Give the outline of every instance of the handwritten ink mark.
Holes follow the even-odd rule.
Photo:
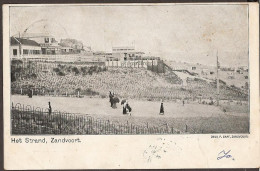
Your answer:
[[[220,157],[217,157],[217,160],[219,160],[223,158],[230,158],[233,156],[229,154],[231,150],[230,150],[226,152],[224,151],[226,150],[222,150],[218,155]],[[233,157],[232,160],[235,160]]]

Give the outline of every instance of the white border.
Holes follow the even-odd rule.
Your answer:
[[[40,4],[3,5],[3,45],[4,55],[3,59],[4,79],[3,84],[4,92],[4,168],[17,170],[24,169],[124,169],[129,168],[133,169],[144,168],[156,169],[169,168],[254,168],[259,167],[260,156],[259,141],[259,127],[260,123],[259,110],[259,13],[259,8],[257,3],[249,3],[249,33],[250,85],[250,133],[246,139],[211,139],[211,135],[140,135],[119,135],[103,136],[97,135],[71,136],[69,137],[81,138],[82,143],[78,144],[18,144],[10,143],[12,138],[22,138],[31,136],[10,136],[10,72],[9,47],[9,6],[44,6]],[[151,145],[162,145],[158,138],[165,139],[166,142],[172,142],[165,155],[160,159],[156,159],[149,162],[144,158],[143,153]],[[230,160],[226,159],[220,160],[216,160],[218,153],[222,150],[228,150],[230,149],[235,160]],[[248,3],[216,3],[217,5],[240,4],[248,4]],[[146,4],[102,4],[105,5],[148,5]],[[80,6],[85,4],[65,4],[65,6],[75,5]],[[59,6],[59,4],[47,4],[46,6]],[[178,4],[158,4],[161,5],[180,5]],[[33,136],[33,138],[42,138],[42,136]],[[86,4],[91,6],[101,4]],[[150,5],[159,5],[157,4],[147,4]],[[58,136],[62,138],[67,136]]]

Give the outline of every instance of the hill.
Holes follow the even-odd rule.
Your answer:
[[[159,74],[142,68],[108,68],[100,66],[87,66],[68,64],[63,65],[53,65],[51,72],[45,72],[38,70],[37,72],[28,74],[20,79],[20,78],[13,80],[11,85],[12,89],[12,93],[20,93],[22,87],[25,93],[28,88],[32,88],[34,90],[34,94],[45,95],[43,94],[56,95],[85,95],[105,97],[107,96],[109,91],[113,91],[118,96],[124,98],[134,98],[138,99],[143,98],[150,100],[157,100],[161,99],[170,100],[186,98],[187,99],[195,99],[197,98],[208,99],[216,97],[216,82],[212,81],[210,82],[204,79],[197,77],[184,77],[178,72],[168,69],[163,73]],[[248,94],[235,87],[228,86],[223,82],[221,82],[220,89],[220,99],[237,100],[247,100]]]

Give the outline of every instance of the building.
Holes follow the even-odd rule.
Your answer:
[[[59,45],[64,48],[65,46],[65,48],[69,48],[70,51],[69,52],[74,54],[81,53],[83,50],[83,43],[75,39],[61,39]],[[65,53],[67,53],[66,51]],[[91,48],[90,49],[91,51]]]
[[[56,40],[54,36],[48,33],[24,33],[22,36],[23,40],[24,39],[32,40],[36,42],[41,46],[41,50],[43,55],[48,55],[67,54],[76,54],[80,53],[84,50],[83,47],[83,43],[75,39],[61,39],[60,43]]]
[[[58,44],[58,41],[56,41],[54,36],[48,33],[24,33],[23,35],[22,33],[22,38],[25,39],[32,40],[36,42],[41,46],[42,54],[45,55],[45,54],[50,55],[60,54],[61,52],[61,48]]]
[[[66,47],[61,47],[61,54],[69,54],[73,53],[73,48],[69,47],[68,47],[64,46]]]
[[[112,57],[120,61],[133,60],[141,60],[143,55],[145,54],[144,52],[140,52],[136,51],[134,47],[132,46],[126,46],[124,47],[112,47]]]
[[[112,47],[112,52],[115,53],[131,53],[135,52],[135,47],[131,46],[127,47]]]
[[[34,55],[38,55],[42,53],[41,48],[41,47],[36,41],[32,40],[25,39],[21,38],[11,37],[10,40],[10,57],[20,57]]]

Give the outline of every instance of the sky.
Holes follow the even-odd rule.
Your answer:
[[[85,46],[91,46],[94,51],[106,51],[111,52],[113,46],[135,46],[136,50],[142,51],[150,55],[162,57],[163,59],[193,63],[199,63],[207,65],[216,65],[216,54],[218,54],[220,64],[224,66],[244,66],[248,65],[248,9],[247,5],[194,5],[173,4],[169,5],[120,5],[101,6],[97,5],[93,6],[53,6],[43,7],[39,6],[27,7],[10,7],[10,35],[21,33],[28,27],[27,33],[33,33],[45,31],[51,32],[58,40],[61,38],[73,38],[82,41]]]

